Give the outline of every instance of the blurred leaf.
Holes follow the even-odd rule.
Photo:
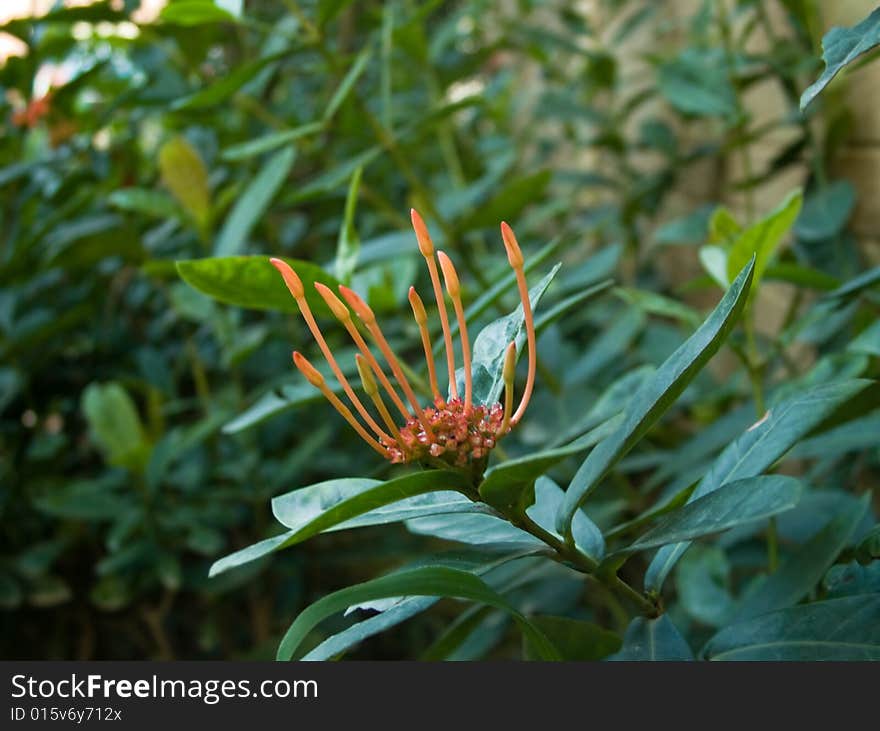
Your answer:
[[[178,136],[165,143],[159,150],[159,167],[163,181],[175,198],[194,220],[200,229],[204,230],[210,221],[211,205],[207,171],[201,157],[194,147],[183,136]]]
[[[214,249],[215,256],[231,256],[239,254],[246,248],[249,234],[258,221],[262,219],[272,200],[280,189],[291,170],[296,156],[294,147],[288,147],[281,152],[270,157],[237,200],[226,220],[217,238]]]
[[[657,244],[669,245],[680,244],[699,244],[705,241],[713,206],[707,205],[699,208],[692,213],[666,222],[658,228],[654,234],[654,239]]]
[[[362,171],[360,167],[355,170],[352,176],[347,194],[343,221],[339,231],[334,272],[338,280],[348,286],[351,282],[351,277],[356,267],[360,249],[360,241],[354,223],[354,219]]]
[[[827,299],[849,299],[880,282],[880,265],[863,273],[846,282],[841,286],[827,294]]]
[[[880,7],[862,21],[850,28],[834,27],[822,38],[823,59],[826,67],[818,79],[803,92],[800,99],[800,109],[804,110],[813,100],[842,69],[863,54],[880,45]]]
[[[359,78],[366,69],[372,53],[371,48],[368,46],[361,51],[355,60],[330,100],[323,114],[323,122],[326,124],[336,113],[351,92]]]
[[[802,599],[817,585],[843,549],[847,546],[867,510],[871,495],[867,492],[863,498],[831,519],[823,529],[784,561],[777,571],[768,576],[755,590],[749,593],[735,610],[733,621],[741,621],[794,605]]]
[[[203,110],[217,105],[226,100],[253,78],[268,65],[286,56],[290,52],[286,50],[264,56],[254,61],[237,66],[228,74],[204,88],[192,94],[176,100],[171,104],[171,108],[177,111],[184,111]]]
[[[806,197],[803,207],[794,225],[794,234],[805,241],[819,241],[831,238],[839,233],[844,229],[856,203],[856,193],[852,184],[846,180],[838,180],[813,192]]]
[[[710,639],[701,653],[711,660],[760,661],[791,661],[880,660],[880,595],[872,594],[823,601],[773,612],[723,629]]]
[[[614,661],[685,661],[694,659],[691,649],[667,615],[664,614],[655,619],[640,617],[633,619],[626,631],[621,650],[607,659]]]
[[[236,161],[254,157],[287,145],[299,139],[318,133],[324,129],[324,122],[312,122],[287,130],[268,134],[258,138],[230,146],[223,151],[221,158],[226,161]]]
[[[235,22],[235,16],[226,10],[221,8],[212,0],[178,0],[165,6],[160,15],[161,20],[168,23],[185,26],[194,26],[218,22]]]
[[[173,218],[179,215],[179,209],[175,201],[162,192],[143,188],[121,188],[112,192],[107,199],[110,205],[121,210],[158,218]]]
[[[600,660],[621,649],[622,640],[618,635],[591,622],[556,616],[539,615],[531,618],[531,622],[561,651],[563,661],[589,661]]]
[[[324,597],[308,607],[301,613],[290,627],[279,645],[277,660],[290,660],[307,634],[324,619],[343,610],[353,604],[387,597],[406,596],[445,596],[483,603],[509,613],[541,659],[548,660],[559,659],[559,653],[541,631],[532,624],[500,595],[471,573],[455,569],[429,566],[386,576],[340,590]]]
[[[657,87],[659,91],[673,107],[686,114],[701,116],[718,116],[732,118],[737,114],[736,94],[728,76],[727,64],[720,49],[710,49],[688,48],[680,53],[677,57],[661,65],[657,73]]]
[[[177,271],[183,280],[196,289],[221,302],[247,308],[276,310],[281,312],[298,313],[299,309],[280,276],[265,256],[253,255],[195,259],[176,262]],[[307,300],[311,309],[322,314],[330,314],[326,305],[312,285],[316,280],[334,289],[339,285],[335,279],[318,266],[310,262],[289,259],[285,259],[296,271],[305,286]]]
[[[734,603],[729,588],[731,568],[724,550],[717,546],[694,545],[684,556],[678,564],[675,583],[679,602],[686,613],[700,623],[713,627],[719,627],[726,623],[732,611]]]
[[[516,178],[507,183],[486,202],[478,206],[474,213],[459,222],[457,227],[463,231],[497,226],[500,221],[508,219],[512,220],[516,219],[527,205],[535,200],[540,199],[551,180],[553,174],[549,169]]]
[[[149,457],[150,447],[145,435],[135,404],[122,386],[114,382],[103,384],[93,383],[86,387],[82,397],[82,409],[90,428],[91,435],[109,463],[142,472]]]
[[[633,397],[632,403],[624,413],[624,421],[615,433],[596,446],[578,470],[568,488],[557,519],[557,529],[564,535],[570,535],[571,521],[577,509],[619,460],[643,437],[720,347],[735,323],[745,304],[754,270],[754,262],[750,262],[741,272],[715,309],[691,337],[671,355]]]

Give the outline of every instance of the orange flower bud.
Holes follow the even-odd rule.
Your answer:
[[[519,269],[523,267],[524,263],[524,258],[513,231],[506,222],[502,222],[500,226],[505,247],[510,265],[513,269]]]
[[[298,300],[305,296],[304,288],[300,279],[293,269],[283,260],[276,258],[271,258],[270,262],[281,274],[288,289],[293,297]]]
[[[314,283],[315,288],[322,297],[335,317],[343,322],[347,321],[350,317],[349,311],[337,296],[325,285],[319,282]]]
[[[437,254],[439,262],[444,278],[447,290],[452,298],[457,298],[460,294],[460,285],[458,275],[452,262],[444,252],[438,250]]]
[[[427,314],[421,299],[413,286],[411,286],[409,290],[408,296],[416,322],[421,326],[427,324]]]
[[[375,316],[372,310],[361,297],[352,290],[344,285],[340,285],[339,290],[345,300],[358,316],[365,324],[369,324],[375,322]]]
[[[357,367],[365,393],[372,398],[378,394],[378,386],[369,365],[361,354],[356,354],[355,357]]]
[[[515,379],[516,357],[516,345],[513,340],[508,346],[506,350],[502,373],[503,379],[505,385],[512,385]]]
[[[423,220],[417,211],[413,208],[411,211],[411,221],[417,237],[419,249],[423,256],[427,258],[432,257],[434,252],[433,243]]]
[[[315,387],[320,388],[324,387],[324,378],[316,368],[303,356],[298,351],[293,351],[293,359],[296,366],[303,374],[308,381]]]

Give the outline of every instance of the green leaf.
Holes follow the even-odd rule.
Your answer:
[[[880,7],[859,23],[849,28],[833,27],[822,39],[823,57],[825,68],[819,78],[802,93],[800,100],[800,109],[804,110],[838,73],[857,58],[880,44]]]
[[[540,630],[532,624],[502,596],[473,574],[466,571],[444,567],[428,566],[386,576],[340,590],[324,597],[308,607],[297,617],[281,641],[277,654],[277,660],[290,660],[307,634],[322,621],[352,605],[384,598],[402,596],[439,596],[463,599],[481,603],[509,613],[542,660],[557,660],[561,659],[558,651]]]
[[[619,552],[628,554],[723,531],[735,526],[767,518],[794,507],[800,497],[802,489],[800,484],[795,478],[774,475],[748,478],[727,483],[722,487],[669,513],[654,527],[625,549]]]
[[[869,594],[823,601],[773,612],[723,629],[709,640],[701,654],[711,660],[756,661],[791,661],[880,660],[880,594]]]
[[[137,471],[142,471],[149,457],[150,446],[147,440],[135,405],[125,389],[119,383],[111,382],[105,384],[93,383],[86,387],[82,397],[82,409],[90,428],[91,436],[103,452],[108,463]]]
[[[363,167],[358,167],[353,174],[350,182],[345,205],[343,222],[339,232],[334,270],[335,275],[343,284],[351,284],[351,277],[355,270],[357,264],[360,248],[360,241],[354,223],[354,218]]]
[[[220,156],[224,161],[236,161],[260,155],[286,145],[297,140],[317,133],[324,129],[324,122],[312,122],[287,130],[273,133],[226,148]]]
[[[181,111],[204,110],[217,105],[225,101],[267,66],[285,56],[289,52],[286,50],[264,56],[256,60],[237,66],[232,72],[191,95],[180,98],[171,104],[172,110]]]
[[[554,481],[546,477],[540,477],[535,483],[535,502],[526,511],[527,516],[561,541],[563,537],[555,531],[555,517],[564,498],[564,492]],[[605,555],[605,542],[601,531],[583,511],[579,510],[575,515],[572,525],[572,534],[575,546],[581,553],[598,563]]]
[[[511,341],[515,341],[518,355],[522,354],[526,337],[524,323],[523,309],[521,303],[513,312],[492,322],[482,329],[473,342],[472,352],[473,403],[493,404],[499,401],[503,385],[502,372],[506,348]],[[540,282],[529,290],[529,300],[534,313],[538,303],[562,264],[557,264]],[[456,372],[456,378],[459,385],[459,392],[464,393],[464,372],[460,367]]]
[[[880,356],[880,320],[876,320],[864,330],[847,346],[847,350],[857,352],[867,353],[874,356]]]
[[[591,661],[600,660],[619,650],[622,643],[621,638],[615,633],[605,629],[594,623],[560,616],[539,615],[531,617],[531,622],[561,651],[563,661]]]
[[[753,591],[748,594],[734,612],[734,621],[741,621],[794,605],[806,596],[817,585],[841,552],[849,543],[867,511],[871,495],[867,492],[863,498],[831,519],[823,529],[800,547],[782,563],[778,570],[769,576]]]
[[[108,196],[107,200],[110,205],[121,210],[158,218],[174,218],[180,215],[180,210],[174,200],[162,192],[148,189],[127,187],[115,190]]]
[[[682,609],[691,617],[700,623],[712,627],[719,627],[725,625],[734,607],[734,600],[729,591],[731,567],[724,550],[716,545],[694,545],[684,556],[677,567],[675,584],[678,601]]]
[[[332,118],[351,92],[355,84],[366,68],[371,56],[371,48],[367,45],[357,57],[333,95],[324,112],[323,119],[325,124]]]
[[[272,266],[266,256],[253,255],[185,260],[176,262],[177,271],[184,281],[197,290],[221,302],[251,309],[265,309],[298,314],[298,308],[277,271]],[[317,281],[335,289],[339,284],[334,278],[318,266],[310,262],[290,259],[285,259],[296,271],[305,286],[306,298],[312,310],[330,316],[329,310],[320,295],[314,290],[313,283]]]
[[[296,155],[294,147],[288,147],[280,153],[269,158],[235,203],[218,236],[214,250],[215,256],[227,256],[239,254],[245,248],[250,231],[262,217],[287,177],[293,165]]]
[[[841,405],[855,398],[872,384],[866,380],[856,380],[814,386],[771,408],[765,417],[742,434],[721,453],[703,477],[690,499],[695,500],[714,491],[729,482],[759,475],[775,463],[798,441],[819,425]],[[646,574],[645,589],[654,592],[658,591],[669,572],[687,548],[687,543],[662,547],[653,559]]]
[[[650,429],[721,346],[743,309],[750,287],[754,270],[753,261],[740,274],[715,309],[693,335],[675,351],[645,383],[633,397],[632,403],[624,413],[623,422],[614,433],[596,446],[578,470],[569,486],[557,519],[557,530],[564,535],[570,536],[572,520],[578,508],[614,466]]]
[[[418,515],[431,515],[435,513],[453,513],[482,510],[480,506],[450,491],[466,487],[468,483],[461,473],[442,470],[433,470],[408,475],[385,482],[363,478],[346,478],[327,481],[299,489],[273,499],[272,510],[277,520],[290,530],[285,533],[265,540],[229,555],[215,562],[210,571],[211,576],[299,543],[321,532],[384,524],[408,519]],[[426,493],[437,493],[438,498],[426,499]],[[382,509],[393,504],[392,509]]]
[[[539,549],[545,546],[539,539],[516,527],[504,519],[493,515],[474,513],[465,515],[440,514],[415,518],[407,521],[406,526],[409,531],[417,535],[427,535],[449,541],[478,546],[487,550],[505,550],[526,548]]]
[[[658,90],[676,109],[686,114],[701,116],[717,116],[731,118],[737,114],[736,93],[730,81],[726,62],[722,49],[712,49],[688,48],[677,57],[665,63],[658,68],[656,81]]]
[[[492,198],[479,206],[477,210],[471,215],[459,222],[459,228],[463,231],[492,227],[497,225],[499,221],[507,219],[515,220],[527,205],[533,201],[540,199],[551,180],[553,173],[549,170],[544,170],[513,179],[496,192]]]
[[[183,136],[178,136],[165,143],[159,150],[159,167],[163,181],[175,198],[201,229],[206,228],[210,219],[211,207],[207,170],[197,150]]]
[[[800,212],[803,198],[801,190],[797,190],[790,193],[782,203],[758,222],[748,227],[731,242],[727,254],[727,278],[730,282],[754,255],[755,259],[754,275],[752,287],[756,290],[770,260],[778,248],[784,236],[792,227]]]
[[[812,242],[832,238],[844,229],[856,203],[856,193],[852,184],[846,180],[838,180],[817,190],[806,197],[801,211],[794,225],[794,233],[800,239]]]
[[[484,502],[503,511],[514,509],[520,505],[523,493],[542,475],[553,466],[568,457],[582,452],[607,435],[617,423],[612,413],[606,420],[572,443],[552,449],[534,452],[523,457],[511,459],[489,469],[479,487],[480,497]]]
[[[685,661],[694,659],[692,651],[668,616],[664,614],[654,620],[639,616],[632,620],[625,633],[621,650],[607,660],[615,661]]]
[[[220,22],[235,22],[235,16],[218,6],[211,0],[177,0],[177,2],[171,3],[164,7],[159,18],[166,23],[191,27],[204,24]]]
[[[848,299],[875,285],[880,282],[880,265],[863,273],[846,282],[841,286],[827,294],[827,299],[839,299],[843,298]]]
[[[764,419],[751,427],[728,447],[713,464],[692,495],[692,500],[716,489],[725,482],[758,474],[770,466],[787,452],[800,438],[814,429],[826,426],[829,415],[838,414],[849,403],[865,400],[863,395],[871,389],[869,381],[854,381],[815,387],[788,400],[773,408]],[[688,544],[663,547],[657,554],[649,567],[646,578],[646,588],[657,592],[669,570],[687,548]]]

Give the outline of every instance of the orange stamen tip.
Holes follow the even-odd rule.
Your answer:
[[[408,298],[411,305],[416,322],[420,325],[427,325],[427,314],[423,303],[421,299],[413,286],[411,286],[408,294]]]
[[[434,250],[433,243],[423,220],[419,213],[413,208],[411,211],[411,221],[416,234],[420,251],[425,258],[433,256]]]
[[[502,373],[505,384],[512,384],[515,378],[516,356],[516,345],[513,340],[508,346],[506,350]]]
[[[302,282],[296,273],[285,261],[277,258],[270,258],[270,262],[281,274],[289,291],[296,300],[304,297],[304,288]]]
[[[352,290],[344,285],[340,285],[339,290],[343,297],[359,317],[364,323],[371,323],[375,321],[375,316],[372,310],[360,296]]]
[[[460,285],[457,273],[452,262],[444,252],[438,250],[437,255],[444,278],[447,290],[451,297],[455,298],[459,296],[460,292]]]
[[[502,222],[501,225],[502,238],[505,246],[510,266],[516,269],[523,267],[524,263],[524,258],[513,231],[506,222]]]
[[[294,350],[293,355],[293,359],[296,366],[313,386],[321,388],[324,384],[324,379],[320,372],[300,353]]]
[[[314,283],[315,288],[324,300],[335,317],[343,322],[350,318],[350,314],[348,310],[338,297],[325,285],[319,282]]]

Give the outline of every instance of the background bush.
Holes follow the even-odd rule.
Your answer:
[[[248,254],[282,255],[315,263],[364,294],[397,341],[418,348],[416,329],[407,319],[406,289],[424,277],[407,212],[414,205],[459,264],[469,303],[477,299],[507,268],[497,224],[508,219],[538,271],[565,263],[541,310],[564,302],[565,315],[541,333],[539,391],[507,457],[559,444],[610,387],[660,364],[690,334],[727,285],[716,257],[737,230],[764,221],[769,258],[748,316],[710,367],[602,485],[588,511],[598,526],[609,531],[693,486],[725,446],[775,405],[810,388],[878,374],[877,268],[869,244],[848,227],[858,193],[836,158],[852,127],[838,84],[800,112],[800,94],[819,75],[822,2],[705,2],[684,12],[673,3],[601,1],[587,14],[564,2],[246,2],[173,1],[155,21],[135,23],[133,1],[54,10],[38,20],[12,20],[1,28],[28,46],[0,70],[6,103],[0,145],[0,410],[3,553],[0,569],[3,655],[18,658],[269,658],[292,617],[317,597],[449,545],[398,525],[325,535],[278,556],[208,579],[213,560],[273,533],[268,499],[299,486],[346,475],[389,473],[292,369],[289,350],[310,348],[311,338],[295,314],[235,307],[205,296],[180,279],[174,261]],[[724,624],[755,578],[807,554],[814,579],[794,601],[879,590],[873,508],[857,498],[878,482],[880,421],[873,396],[863,396],[799,442],[778,467],[808,488],[798,507],[767,528],[728,533],[689,550],[664,590],[670,616],[694,648]],[[458,642],[442,653],[431,644],[462,608],[444,601],[428,612],[357,647],[352,657],[518,657],[521,642],[505,615],[485,609],[471,614]],[[522,611],[596,621],[621,636],[631,617],[622,606],[560,569],[538,574],[509,593]],[[769,115],[749,107],[749,92],[771,83],[776,104]],[[616,285],[600,297],[573,307],[571,297],[611,277]],[[759,159],[763,141],[781,132],[786,142],[771,159]],[[505,313],[516,304],[510,293],[492,299],[486,318]],[[564,485],[579,466],[572,458],[551,472]],[[824,543],[816,538],[834,517],[846,524]],[[641,558],[623,572],[642,576]],[[315,641],[346,624],[339,617]],[[50,65],[60,83],[46,86]]]

